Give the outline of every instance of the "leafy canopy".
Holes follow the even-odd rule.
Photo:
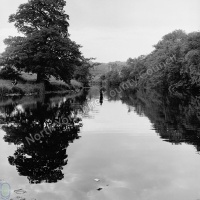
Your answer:
[[[67,82],[72,78],[75,67],[80,66],[86,62],[80,51],[80,45],[78,45],[69,38],[68,28],[69,24],[68,22],[69,16],[65,13],[64,8],[67,3],[63,0],[29,0],[28,3],[21,4],[15,14],[10,15],[9,22],[13,22],[18,31],[22,33],[25,36],[11,37],[4,40],[7,47],[4,53],[2,54],[1,59],[3,65],[8,65],[13,66],[20,70],[27,72],[37,73],[39,82],[52,76]]]

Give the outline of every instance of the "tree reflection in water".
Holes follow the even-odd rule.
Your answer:
[[[129,106],[128,111],[130,112],[131,110],[135,111],[138,115],[143,116],[147,116],[151,122],[155,130],[160,136],[164,141],[169,142],[173,144],[180,144],[185,143],[190,144],[195,146],[198,152],[200,151],[200,96],[196,95],[175,93],[177,94],[164,94],[160,92],[152,91],[142,91],[140,90],[136,92],[134,91],[122,91],[121,93],[117,93],[114,97],[108,94],[110,101],[115,100],[120,100],[125,103]],[[113,88],[109,88],[108,91],[114,90]]]
[[[49,183],[56,182],[64,178],[64,174],[62,173],[63,167],[68,163],[66,150],[70,143],[79,138],[78,134],[82,125],[81,122],[81,118],[77,116],[81,108],[79,107],[73,107],[73,102],[78,100],[76,99],[65,99],[62,101],[50,103],[50,101],[43,103],[37,102],[34,106],[26,108],[22,110],[17,110],[16,107],[11,105],[4,109],[5,113],[4,120],[8,123],[2,127],[6,134],[3,139],[9,143],[13,143],[18,146],[13,156],[8,158],[10,164],[15,165],[18,171],[21,176],[27,176],[30,183],[39,184],[37,183],[45,182]],[[78,97],[81,103],[83,103],[86,97]],[[26,139],[29,138],[38,138],[31,141]]]

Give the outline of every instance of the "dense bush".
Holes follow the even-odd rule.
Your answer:
[[[16,71],[16,70],[11,67],[4,67],[4,68],[0,70],[0,77],[1,79],[10,80],[19,79],[19,77],[20,73]]]
[[[119,71],[115,70],[111,70],[113,71],[108,72],[106,76],[107,81],[108,85],[113,86],[117,86],[121,83],[121,79],[120,76]]]

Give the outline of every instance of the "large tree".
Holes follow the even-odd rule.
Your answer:
[[[19,70],[27,72],[37,73],[37,79],[39,82],[52,76],[67,82],[73,77],[74,68],[81,65],[86,61],[79,50],[81,46],[70,40],[68,30],[69,23],[68,22],[69,16],[65,13],[64,8],[67,3],[63,0],[29,0],[28,3],[22,4],[18,8],[17,12],[9,17],[9,22],[13,22],[18,31],[24,35],[23,37],[9,37],[4,41],[7,46],[6,51],[1,55],[2,64],[16,67]]]

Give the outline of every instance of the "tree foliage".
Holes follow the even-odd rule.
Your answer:
[[[22,4],[18,8],[17,12],[9,17],[9,22],[13,22],[18,31],[25,36],[9,37],[4,41],[7,46],[6,50],[2,55],[2,64],[5,65],[15,66],[19,70],[27,72],[37,73],[39,81],[47,79],[51,76],[69,82],[72,77],[73,77],[74,69],[86,62],[80,51],[80,45],[77,44],[69,38],[68,28],[69,24],[68,22],[69,16],[65,14],[64,7],[67,3],[63,0],[29,0],[28,3]]]
[[[14,81],[14,79],[18,79],[19,77],[19,73],[14,69],[10,67],[3,67],[5,68],[1,69],[0,73],[0,77],[1,79],[10,80],[11,77]]]
[[[200,86],[200,32],[195,32],[187,34],[181,30],[176,30],[166,35],[155,45],[154,44],[155,49],[149,54],[145,56],[141,56],[135,59],[129,58],[127,61],[127,65],[121,70],[121,74],[120,78],[121,82],[125,82],[129,80],[135,81],[139,89],[146,89],[149,91],[153,90],[164,91],[168,91],[172,89],[178,91],[183,91],[187,90],[192,91],[198,89]],[[109,74],[108,81],[113,81],[109,78],[113,75]]]

